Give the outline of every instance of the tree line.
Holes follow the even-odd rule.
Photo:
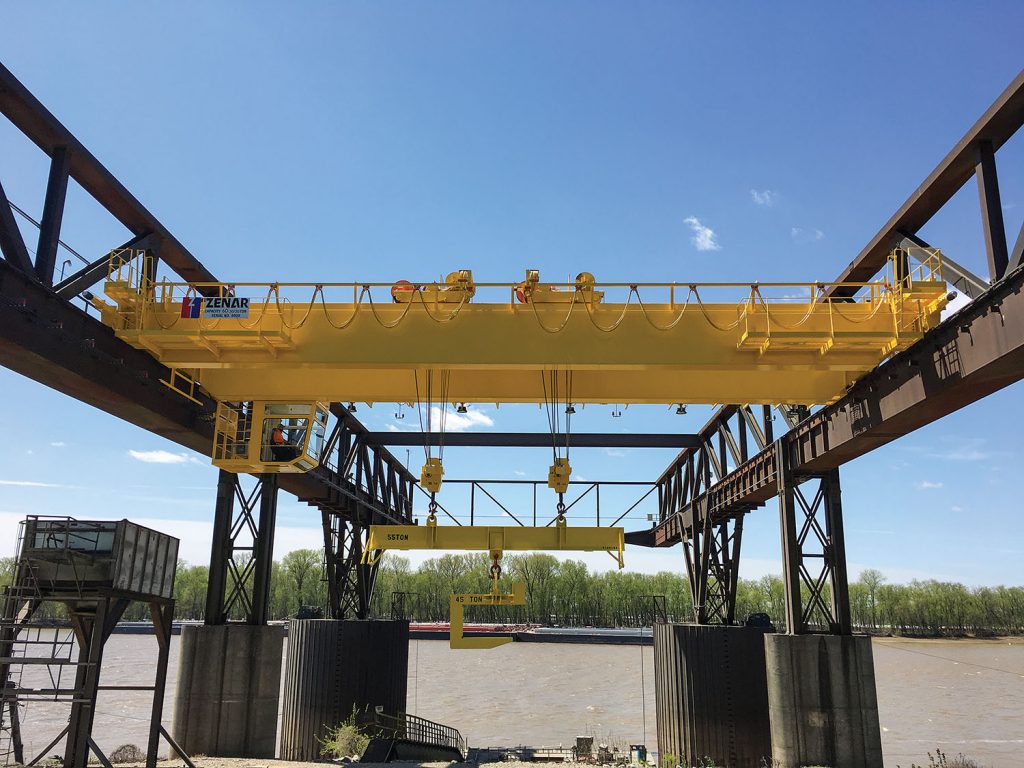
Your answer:
[[[526,606],[472,607],[466,613],[467,622],[607,627],[648,626],[656,613],[671,621],[692,621],[692,602],[685,574],[664,572],[651,575],[619,571],[593,572],[581,561],[559,560],[545,553],[510,555],[503,560],[503,585],[521,580],[526,586]],[[878,571],[866,570],[850,586],[851,617],[857,630],[906,635],[969,635],[1024,634],[1024,587],[967,587],[962,584],[930,580],[890,585]],[[428,622],[447,622],[450,594],[488,592],[490,560],[482,554],[446,555],[427,560],[415,570],[405,558],[388,554],[379,569],[371,607],[373,616],[388,618],[396,607],[409,620]],[[290,552],[273,564],[269,613],[274,620],[293,617],[304,607],[328,615],[322,551],[301,548]],[[767,613],[778,628],[784,627],[784,589],[780,576],[767,576],[738,581],[736,619],[757,613]],[[205,612],[208,568],[179,563],[174,592],[177,619],[202,620]],[[148,620],[148,607],[134,603],[125,614],[125,620]],[[11,558],[0,561],[0,584],[9,584],[14,572]],[[239,606],[231,618],[242,619]]]

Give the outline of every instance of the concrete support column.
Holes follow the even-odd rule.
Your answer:
[[[292,620],[289,624],[289,639],[285,677],[280,759],[310,761],[320,759],[320,744],[328,728],[348,718],[354,712],[373,712],[379,705],[385,714],[394,715],[405,711],[407,694],[409,622],[405,621],[313,620]]]
[[[221,757],[273,758],[276,752],[278,711],[284,631],[279,627],[227,624],[217,626],[183,627],[172,733],[175,739],[187,753]]]
[[[756,628],[657,623],[654,627],[654,648],[658,749],[662,762],[669,758],[684,766],[694,766],[707,757],[713,759],[715,765],[726,765],[732,768],[760,768],[771,754],[768,702],[763,644],[764,630]]]
[[[883,765],[871,641],[868,637],[821,635],[766,635],[764,639],[771,732],[772,756],[778,768],[796,768],[809,765],[821,765],[833,768],[858,768]]]

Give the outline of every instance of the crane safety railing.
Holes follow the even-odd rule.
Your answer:
[[[522,283],[496,282],[469,283],[471,290],[440,282],[405,283],[383,282],[192,282],[152,281],[152,269],[146,262],[148,255],[137,258],[142,252],[126,251],[112,253],[109,279],[119,286],[131,286],[142,300],[123,314],[127,327],[144,327],[144,314],[158,310],[165,319],[170,314],[168,330],[182,317],[200,320],[206,329],[216,329],[222,318],[206,318],[204,309],[195,314],[176,310],[202,298],[247,298],[250,309],[242,326],[255,328],[264,317],[287,317],[286,328],[300,327],[319,308],[333,326],[343,330],[362,308],[376,314],[378,307],[394,305],[397,288],[406,298],[399,302],[403,307],[398,319],[389,318],[388,327],[395,325],[414,307],[421,306],[440,323],[455,318],[466,303],[479,303],[482,293],[491,292],[498,302],[518,311],[537,311],[537,306],[567,306],[566,321],[576,310],[594,317],[602,308],[620,311],[621,317],[607,329],[616,327],[631,306],[656,326],[666,330],[674,326],[687,310],[696,309],[712,324],[705,307],[734,306],[737,323],[753,310],[774,306],[783,314],[787,305],[811,306],[813,312],[823,305],[862,303],[873,311],[884,306],[894,307],[903,292],[894,267],[879,280],[868,282],[672,282],[542,283],[561,299],[553,305],[547,299],[523,302]],[[915,249],[922,252],[917,269],[918,280],[941,280],[941,253],[936,249]],[[648,314],[648,307],[679,314],[668,326],[659,326]],[[829,295],[838,288],[855,288],[853,298],[832,299]],[[346,318],[338,315],[339,305],[351,307]]]
[[[427,292],[431,298],[423,302],[438,307],[458,303],[446,298],[446,289],[456,289],[456,295],[465,295],[466,303],[482,291],[492,292],[511,307],[525,302],[520,294],[525,282],[468,282],[469,291],[459,290],[465,286],[444,281],[398,282],[361,281],[341,282],[195,282],[154,280],[155,260],[148,252],[131,249],[119,249],[109,253],[108,280],[129,285],[141,293],[152,291],[150,302],[160,304],[171,304],[200,295],[208,297],[236,297],[240,288],[259,289],[267,302],[278,301],[284,304],[313,303],[328,290],[341,292],[338,303],[360,303],[378,301],[372,295],[375,290],[389,292],[386,302],[390,303],[396,289],[408,294]],[[544,282],[538,284],[562,294],[564,303],[589,303],[596,293],[610,303],[604,291],[623,293],[622,300],[627,303],[635,298],[641,304],[640,289],[667,291],[658,303],[677,308],[695,298],[700,301],[699,291],[723,292],[728,295],[715,303],[745,303],[753,297],[772,303],[803,303],[808,300],[827,302],[833,289],[842,287],[859,289],[851,298],[842,298],[843,304],[855,300],[873,303],[900,292],[901,260],[909,256],[917,261],[911,279],[922,281],[942,280],[942,255],[940,249],[913,246],[894,249],[879,279],[863,282],[782,281],[730,281],[595,282]]]

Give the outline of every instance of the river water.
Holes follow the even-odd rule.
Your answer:
[[[452,651],[444,641],[414,641],[410,646],[408,711],[459,728],[472,746],[571,746],[577,735],[592,735],[608,743],[645,743],[656,749],[652,647],[514,643],[489,651]],[[873,645],[886,767],[928,761],[925,753],[938,747],[952,754],[962,752],[987,766],[1002,768],[1024,765],[1024,641],[879,641]],[[93,734],[105,752],[127,742],[144,747],[148,721],[149,694],[138,692],[102,691]],[[135,685],[152,683],[156,644],[151,636],[113,635],[104,656],[102,685]],[[67,721],[67,705],[32,701],[25,714],[25,741],[30,754],[42,749]],[[170,728],[179,638],[172,641],[164,722]],[[26,671],[23,683],[41,682],[42,670]]]

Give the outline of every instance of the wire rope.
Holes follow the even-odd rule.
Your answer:
[[[784,330],[794,331],[803,326],[810,318],[817,307],[816,298],[812,298],[807,310],[801,319],[792,325],[788,325],[775,318],[772,317],[770,306],[766,299],[761,293],[759,288],[754,287],[753,292],[757,297],[764,308],[766,316],[769,322],[777,325]]]
[[[373,297],[372,292],[368,290],[368,286],[364,286],[365,293],[368,297],[370,307],[374,318],[380,325],[386,329],[392,329],[396,327],[405,319],[413,305],[411,301],[407,304],[404,310],[395,321],[389,324],[381,320],[376,310],[376,306]]]
[[[575,293],[570,304],[569,310],[561,324],[556,329],[551,329],[544,325],[537,310],[536,303],[531,300],[529,303],[540,327],[546,332],[550,334],[556,334],[560,332],[565,328],[569,321],[577,303]]]
[[[454,310],[446,317],[439,318],[434,316],[428,307],[422,291],[418,290],[415,293],[423,307],[426,315],[437,323],[441,324],[452,321],[459,313],[468,301],[468,295],[464,290],[461,300]]]
[[[305,312],[302,318],[294,326],[285,321],[283,312],[281,306],[281,301],[279,291],[279,287],[276,283],[272,288],[273,296],[274,294],[276,308],[280,316],[282,325],[289,330],[295,330],[303,326],[312,312],[317,295],[322,290],[322,286],[318,285],[315,288]],[[285,298],[286,303],[291,303]]]
[[[854,324],[860,324],[868,321],[872,319],[876,316],[883,306],[891,305],[891,299],[884,300],[880,298],[878,299],[875,307],[870,314],[858,320],[852,318],[848,316],[840,309],[840,305],[845,302],[839,302],[829,299],[829,305],[839,316],[848,322]]]
[[[619,316],[617,320],[610,326],[605,327],[600,325],[595,319],[593,307],[587,302],[583,302],[587,310],[588,316],[590,318],[592,325],[600,331],[606,333],[614,332],[621,324],[625,318],[633,296],[636,291],[636,286],[631,286],[630,292]],[[637,296],[639,300],[638,292]]]
[[[695,287],[691,285],[686,299],[676,319],[666,326],[660,326],[653,322],[648,313],[646,306],[643,301],[637,290],[637,301],[647,322],[656,330],[664,332],[674,329],[682,319],[688,307],[690,299],[694,291]]]
[[[331,320],[329,311],[328,311],[322,286],[317,286],[320,290],[320,299],[325,318],[332,327],[337,330],[343,330],[349,326],[355,319],[359,312],[359,308],[361,305],[363,295],[369,290],[368,286],[363,286],[361,291],[354,303],[352,314],[349,318],[340,325],[335,324],[333,320]]]
[[[697,300],[701,312],[705,319],[712,327],[721,332],[727,332],[733,330],[737,327],[745,320],[750,308],[752,296],[747,298],[743,304],[743,310],[735,321],[725,326],[720,326],[712,320],[708,314],[700,297],[699,292],[695,286],[693,286],[693,292]]]

